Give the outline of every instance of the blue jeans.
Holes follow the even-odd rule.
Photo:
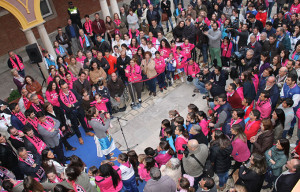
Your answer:
[[[214,102],[209,102],[209,106],[212,110],[215,106]]]
[[[269,2],[268,13],[268,17],[271,17],[271,12],[273,7],[275,3],[276,2]]]
[[[123,182],[123,188],[125,191],[132,192],[139,192],[138,188],[137,188],[135,176],[134,174],[130,179],[126,180],[122,180]]]
[[[152,92],[156,92],[156,78],[153,78],[153,79],[146,81],[146,82],[149,87],[149,91]]]
[[[228,179],[228,171],[224,173],[217,173],[217,175],[219,178],[219,187],[223,187],[226,183]]]
[[[297,132],[297,136],[298,138],[296,142],[296,144],[297,146],[300,140],[300,129],[298,128]]]
[[[24,79],[25,75],[25,70],[23,69],[24,70],[18,71],[19,76],[20,74]]]
[[[293,135],[294,127],[296,123],[296,117],[294,116],[293,120],[292,120],[290,129],[288,131],[288,135],[291,136]]]
[[[172,18],[170,16],[166,22],[167,29],[169,29],[169,27],[168,23],[170,22],[170,24],[173,31],[173,27]]]
[[[209,45],[204,44],[203,43],[201,47],[201,51],[203,58],[203,62],[206,63],[208,62],[208,48],[207,50],[208,46]]]
[[[165,73],[164,72],[162,73],[161,74],[157,76],[157,80],[158,82],[159,88],[164,88],[166,86],[165,81]]]
[[[194,81],[195,88],[196,86],[197,90],[198,88],[201,94],[206,94],[207,92],[207,90],[205,88],[205,84],[202,82],[198,80],[199,81],[196,81],[197,79]]]
[[[168,80],[172,80],[170,79],[175,77],[174,76],[175,71],[168,71],[167,69],[166,73],[166,77]]]
[[[284,130],[282,134],[282,138],[284,138],[285,139],[287,135],[289,130]]]

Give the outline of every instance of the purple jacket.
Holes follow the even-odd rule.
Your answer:
[[[259,77],[260,77],[263,72],[266,68],[270,67],[270,64],[268,63],[264,63],[259,69],[259,75],[258,73]]]

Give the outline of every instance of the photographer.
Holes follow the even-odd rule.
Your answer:
[[[199,181],[200,181],[203,170],[206,160],[208,156],[208,147],[204,144],[199,144],[197,140],[193,139],[192,139],[190,140],[189,140],[186,148],[185,149],[185,155],[182,160],[182,162],[185,173],[193,177],[194,177],[194,186],[195,190],[197,190]]]
[[[225,74],[223,70],[222,71],[222,67],[217,66],[211,74],[210,80],[211,82],[216,84],[224,88],[225,88],[226,82],[227,79]]]
[[[225,94],[226,93],[224,87],[222,87],[209,81],[208,80],[205,84],[205,89],[207,90],[208,94],[205,96],[203,96],[203,99],[207,99],[207,100],[209,103],[209,107],[213,109],[214,107],[213,97],[214,98],[222,94]]]
[[[257,41],[257,37],[253,34],[251,35],[250,36],[250,41],[248,45],[247,46],[248,48],[253,50],[254,51],[254,55],[253,57],[256,61],[256,63],[259,63],[260,59],[260,55],[262,51],[262,47],[261,44]],[[254,31],[256,30],[255,28]]]
[[[247,24],[243,24],[241,32],[240,33],[237,29],[229,28],[227,29],[230,30],[231,30],[232,36],[235,36],[233,37],[239,36],[239,39],[237,43],[238,45],[238,50],[239,50],[247,46],[247,40],[249,35],[248,28]]]
[[[203,16],[202,17],[200,14],[195,23],[196,29],[196,35],[197,35],[196,39],[198,39],[198,43],[197,41],[196,46],[199,50],[200,48],[201,54],[202,52],[204,66],[207,65],[208,61],[208,42],[209,40],[207,36],[202,33],[209,30],[209,29],[207,25],[205,24]]]
[[[196,88],[194,91],[196,93],[200,92],[202,94],[206,94],[207,92],[205,88],[205,84],[208,80],[209,81],[210,76],[210,72],[208,67],[204,67],[202,71],[195,76],[198,78],[198,81],[194,81],[194,84]]]
[[[243,66],[243,71],[247,70],[254,67],[257,63],[256,59],[254,57],[254,51],[251,49],[249,49],[248,51],[247,49],[246,56],[245,58],[241,60],[241,62]]]

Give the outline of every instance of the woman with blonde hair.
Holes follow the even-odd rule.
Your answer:
[[[115,30],[115,34],[117,34],[121,35],[122,39],[124,35],[125,34],[129,31],[128,30],[125,23],[122,21],[117,13],[114,13],[114,18]]]
[[[18,72],[16,68],[15,68],[11,70],[11,74],[13,75],[13,80],[15,84],[16,85],[19,92],[20,94],[21,92],[21,91],[24,85],[24,77],[21,76]]]

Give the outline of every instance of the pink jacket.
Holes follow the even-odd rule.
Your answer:
[[[297,4],[299,5],[296,5],[293,3],[290,9],[290,13],[293,14],[294,13],[298,13],[296,14],[300,13],[300,3]]]
[[[240,138],[236,138],[236,139],[232,141],[232,145],[233,149],[231,154],[234,159],[235,160],[239,162],[243,162],[249,159],[250,156],[250,152],[246,142],[242,141]]]
[[[91,106],[95,106],[98,111],[104,110],[106,113],[108,111],[106,105],[106,104],[109,100],[106,98],[102,98],[100,102],[99,103],[96,101],[91,102],[90,104]]]
[[[236,90],[236,91],[242,100],[244,99],[243,88],[244,87],[238,87]]]
[[[122,180],[120,181],[119,182],[116,188],[114,188],[113,183],[111,177],[107,177],[96,176],[95,179],[96,184],[100,189],[101,192],[117,192],[121,190],[123,186],[123,184]],[[117,172],[121,179],[121,171],[118,166],[113,166],[114,169],[118,171]]]
[[[197,74],[200,72],[200,69],[197,63],[193,62],[195,63],[191,65],[187,64],[184,68],[185,73],[188,75],[190,75],[194,78],[196,75]]]
[[[259,98],[258,101],[256,103],[256,109],[260,111],[262,120],[264,118],[269,118],[271,114],[272,107],[271,106],[271,102],[270,98],[265,101],[261,101]]]
[[[201,120],[199,124],[202,129],[202,131],[205,136],[207,136],[209,131],[208,127],[208,123],[207,120],[203,119],[204,120]]]
[[[187,45],[186,46],[184,42],[181,46],[182,50],[186,55],[187,58],[191,58],[191,53],[195,46],[195,45],[190,43]]]
[[[155,69],[158,74],[160,74],[164,72],[165,71],[165,67],[166,65],[163,57],[158,58],[160,59],[155,58],[154,60],[155,62]]]
[[[204,20],[207,26],[210,26],[210,20],[206,17]]]
[[[296,110],[296,115],[298,119],[298,129],[300,129],[300,119],[299,121],[300,117],[300,108],[298,108],[297,112]]]
[[[150,175],[150,171],[148,172],[143,163],[140,163],[138,167],[138,173],[141,179],[146,181],[146,182],[151,179]],[[156,163],[155,166],[156,167],[158,167]]]
[[[58,100],[58,95],[56,91],[50,91],[52,92],[46,91],[45,95],[47,100],[49,100],[47,101],[53,105],[53,106],[60,107],[60,104]]]
[[[179,55],[176,51],[174,55],[174,56],[176,60],[177,65],[176,67],[177,69],[181,69],[185,67],[187,59],[186,55],[182,50]],[[181,64],[179,67],[178,63],[181,62]]]
[[[222,43],[221,47],[222,51],[222,55],[223,57],[227,57],[227,58],[231,57],[231,53],[233,45],[231,41],[229,45],[224,45],[224,43]]]
[[[175,141],[175,148],[177,153],[177,157],[180,161],[183,157],[183,154],[178,154],[179,149],[180,150],[184,150],[185,149],[181,146],[184,144],[187,144],[188,140],[188,138],[187,140],[184,136],[180,135],[180,137],[179,135]]]
[[[131,51],[133,56],[134,55],[136,54],[138,49],[140,46],[135,47],[131,47],[129,44],[129,48]]]
[[[128,72],[129,73],[125,73],[126,77],[127,77],[129,82],[133,82],[133,83],[137,81],[140,81],[142,78],[141,74],[141,70],[140,66],[136,64],[134,67],[131,67],[131,65],[128,65],[126,68],[126,69]],[[133,72],[134,69],[134,74]]]
[[[171,49],[169,48],[162,48],[162,50],[159,46],[158,51],[163,54],[161,55],[164,59],[168,58],[170,53],[171,53]]]
[[[164,154],[160,152],[159,153],[155,158],[156,161],[160,168],[162,166],[160,165],[165,165],[172,157],[171,155],[166,152],[168,151],[163,151],[165,152]]]
[[[256,75],[255,73],[254,78],[252,78],[255,89],[256,93],[257,93],[258,90],[259,78],[257,74]]]

